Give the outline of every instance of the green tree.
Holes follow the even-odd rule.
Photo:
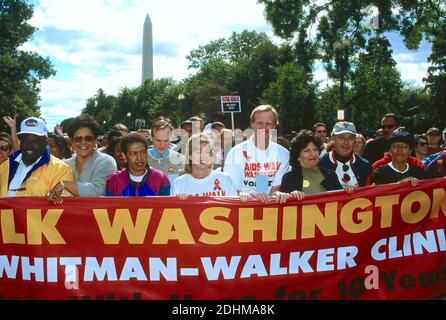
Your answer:
[[[406,47],[414,50],[418,48],[424,35],[431,40],[433,31],[441,32],[438,25],[444,19],[445,0],[396,0],[392,1],[384,0],[327,1],[307,0],[258,0],[258,2],[265,5],[266,18],[272,24],[275,34],[285,39],[297,39],[301,42],[305,39],[306,43],[300,52],[307,52],[310,57],[318,57],[323,61],[330,78],[337,78],[338,74],[333,64],[335,53],[332,45],[336,40],[347,38],[351,40],[353,45],[351,51],[352,55],[356,54],[366,47],[368,36],[378,36],[385,38],[389,32],[397,32],[403,37]],[[377,29],[371,28],[374,16],[378,19],[379,24]],[[373,5],[379,12],[370,10]]]
[[[270,41],[268,37],[265,33],[258,33],[254,31],[249,31],[245,30],[239,34],[234,32],[229,39],[221,39],[215,40],[192,51],[187,57],[189,61],[189,68],[200,68],[208,63],[212,60],[221,60],[228,63],[236,63],[250,56],[251,52],[260,45]]]
[[[266,102],[275,106],[279,113],[279,121],[281,125],[285,130],[289,131],[293,130],[298,131],[305,128],[309,130],[314,123],[316,100],[316,85],[313,81],[312,76],[302,67],[295,62],[292,62],[275,68],[277,75],[277,80],[273,81],[265,92],[263,96]]]
[[[425,81],[427,90],[431,96],[432,100],[432,107],[431,112],[432,120],[431,124],[436,126],[443,127],[446,122],[446,46],[446,18],[445,20],[446,11],[439,22],[439,26],[432,31],[433,42],[432,43],[432,52],[428,60],[432,64],[428,69],[428,75]]]
[[[120,123],[124,123],[128,120],[127,117],[128,112],[134,113],[135,119],[139,117],[139,115],[135,114],[136,106],[136,102],[138,94],[138,89],[124,88],[119,91],[116,100],[116,104],[110,117],[110,120],[106,124],[105,129],[110,130],[115,124]]]
[[[183,88],[186,98],[183,104],[183,108],[186,107],[188,109],[183,109],[184,119],[191,116],[204,114],[207,121],[221,120],[220,105],[220,96],[234,94],[229,88],[229,83],[233,74],[233,65],[218,58],[212,58],[200,68],[196,74],[186,79],[185,79]]]
[[[132,120],[136,119],[136,116],[146,120],[149,123],[160,116],[165,116],[176,122],[178,117],[177,113],[179,108],[178,95],[178,84],[171,79],[158,79],[154,80],[148,80],[137,89],[137,96],[135,108],[134,110],[127,110],[132,112]]]
[[[29,40],[36,29],[26,22],[33,16],[33,7],[25,1],[15,0],[0,0],[0,108],[0,114],[5,115],[18,115],[18,123],[24,118],[31,115],[40,116],[40,109],[38,105],[40,88],[40,81],[56,74],[49,59],[45,59],[33,52],[27,52],[18,48]],[[6,127],[4,123],[0,123],[0,130],[3,131]]]
[[[317,94],[316,114],[315,118],[315,122],[321,122],[326,123],[329,134],[331,129],[337,121],[337,111],[339,108],[339,85],[336,84],[319,90]],[[348,87],[344,95],[348,101],[351,97],[351,91]]]
[[[285,62],[281,58],[281,53],[279,48],[270,42],[267,42],[257,47],[247,58],[234,65],[232,78],[228,86],[229,91],[241,96],[242,108],[242,112],[240,115],[240,127],[248,127],[251,111],[261,103],[261,98],[264,92],[277,77],[277,71],[275,68]]]
[[[377,128],[380,124],[380,120],[385,113],[394,112],[399,108],[402,85],[400,74],[396,67],[396,63],[392,57],[392,51],[388,40],[381,37],[376,37],[368,40],[365,52],[360,53],[351,82],[353,94],[350,100],[346,101],[346,106],[351,116],[351,120],[355,123],[359,130],[368,130]]]
[[[64,133],[68,133],[68,129],[73,121],[76,119],[74,118],[67,118],[63,120],[60,124],[62,126],[63,130]]]
[[[111,119],[111,116],[115,107],[116,101],[116,97],[112,95],[107,95],[103,89],[99,89],[94,97],[87,99],[86,106],[82,111],[82,115],[89,115],[94,119],[103,127],[107,127]],[[105,120],[105,126],[103,125]]]
[[[206,114],[209,121],[219,120],[229,124],[230,120],[229,115],[220,114],[220,95],[241,95],[242,113],[235,115],[236,126],[244,128],[249,125],[249,119],[252,109],[259,105],[263,94],[270,84],[277,77],[275,67],[285,64],[291,61],[297,61],[304,66],[307,70],[311,69],[311,63],[304,63],[309,60],[308,54],[300,52],[301,47],[306,45],[305,40],[297,45],[286,43],[280,46],[273,44],[266,34],[246,30],[240,33],[233,33],[230,38],[213,41],[192,51],[188,58],[190,62],[190,67],[199,69],[197,73],[184,81],[188,99],[189,114]]]
[[[322,47],[329,49],[332,45],[335,36],[347,36],[362,48],[366,43],[364,35],[373,33],[371,23],[370,9],[372,5],[378,9],[379,29],[377,30],[380,34],[391,31],[399,32],[403,36],[408,47],[414,49],[419,46],[423,33],[429,32],[429,29],[436,25],[439,19],[443,17],[444,0],[396,0],[392,1],[384,0],[371,1],[367,0],[344,1],[288,0],[257,0],[265,6],[266,18],[272,25],[276,34],[281,37],[288,39],[298,36],[310,37],[308,33],[309,28],[315,28],[318,22],[316,33],[318,40],[323,42]]]
[[[399,115],[401,123],[415,132],[426,132],[428,128],[429,128],[438,121],[436,118],[437,116],[433,109],[431,98],[426,89],[416,86],[404,86],[401,92],[400,103],[400,108],[394,111]]]

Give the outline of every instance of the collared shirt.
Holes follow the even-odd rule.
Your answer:
[[[157,160],[164,159],[168,159],[170,155],[171,151],[169,148],[165,153],[161,154],[154,149],[156,148],[150,148],[148,151],[148,152],[153,158]]]
[[[184,173],[185,157],[181,154],[169,148],[165,153],[161,154],[157,152],[154,148],[150,148],[148,151],[149,156],[147,161],[150,167],[160,170],[167,175],[171,184],[172,184],[175,179]]]
[[[349,167],[344,167],[344,163],[337,161],[336,157],[333,157],[334,151],[331,151],[322,156],[320,160],[319,166],[325,169],[330,170],[335,172],[338,177],[339,182],[342,186],[358,184],[361,187],[365,186],[368,178],[372,172],[372,166],[365,159],[360,156],[356,155],[352,155],[352,158],[345,165]],[[350,176],[349,177],[345,176],[344,177],[344,173]],[[344,172],[344,168],[347,170]]]
[[[406,162],[405,169],[402,171],[398,170],[391,161],[389,164],[388,164],[391,169],[400,174],[404,174],[408,172],[409,168],[409,166]]]
[[[17,156],[17,157],[14,161],[18,163],[19,163],[17,170],[9,186],[8,192],[8,196],[11,197],[15,197],[17,191],[23,183],[24,180],[26,176],[32,169],[35,164],[39,162],[42,157],[42,156],[37,159],[34,163],[28,166],[26,166],[22,160],[22,154],[21,154]],[[16,191],[11,191],[14,190]]]
[[[78,190],[80,197],[92,197],[103,196],[105,195],[106,183],[107,179],[117,170],[116,163],[114,158],[104,153],[102,153],[96,150],[91,157],[84,164],[81,174],[79,174],[76,164],[76,155],[69,159],[64,160],[65,163],[69,165],[73,173],[74,179],[77,185]]]

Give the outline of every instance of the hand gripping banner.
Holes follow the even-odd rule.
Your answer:
[[[0,198],[0,299],[262,299],[266,300],[329,299],[433,299],[446,295],[446,178],[421,182],[417,187],[401,184],[362,188],[350,195],[342,191],[309,196],[303,201],[290,201],[282,205],[271,202],[266,204],[253,200],[243,203],[234,198],[191,198],[181,201],[173,197],[121,198],[65,198],[63,205],[50,205],[45,198]]]

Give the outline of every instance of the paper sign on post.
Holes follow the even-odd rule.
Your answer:
[[[240,96],[221,96],[221,103],[222,113],[226,113],[241,112],[241,105]]]

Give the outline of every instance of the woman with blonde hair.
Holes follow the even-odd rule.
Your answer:
[[[214,197],[231,196],[238,196],[235,185],[229,176],[225,173],[213,170],[214,160],[215,155],[214,142],[209,134],[199,133],[192,136],[188,141],[186,149],[186,155],[185,174],[174,180],[171,187],[171,195],[177,195],[181,200],[185,200],[189,196],[210,196]],[[241,195],[241,200],[246,201],[248,197],[247,195]]]

